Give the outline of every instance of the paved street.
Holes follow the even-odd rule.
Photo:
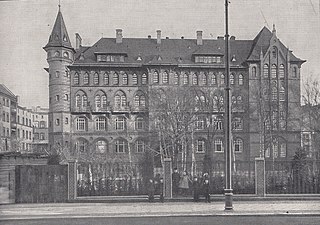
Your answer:
[[[45,204],[26,204],[4,205],[0,205],[0,224],[48,224],[52,225],[57,224],[268,224],[287,224],[320,224],[320,201],[242,201],[240,202],[234,202],[234,212],[224,212],[224,202],[214,202],[209,204],[203,203],[183,202],[155,203],[67,203]],[[269,222],[274,220],[274,223]]]

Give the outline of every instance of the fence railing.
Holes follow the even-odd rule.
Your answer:
[[[267,194],[320,194],[320,161],[316,160],[292,161],[282,161],[266,161],[266,190]]]

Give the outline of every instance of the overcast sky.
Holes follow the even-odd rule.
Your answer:
[[[163,37],[178,38],[182,36],[186,38],[196,38],[196,30],[203,30],[204,38],[215,38],[224,34],[224,0],[89,0],[61,0],[61,9],[73,46],[75,42],[75,33],[79,32],[83,40],[83,45],[92,45],[102,37],[114,37],[116,28],[123,28],[123,37],[146,37],[150,34],[155,38],[157,29],[161,29]],[[48,67],[45,51],[41,48],[46,45],[58,11],[58,0],[12,0],[6,1],[0,0],[0,83],[4,83],[15,94],[21,96],[21,105],[29,107],[39,105],[48,107],[48,75],[43,68]],[[272,29],[272,23],[276,24],[277,35],[283,43],[291,49],[295,55],[308,61],[303,65],[302,74],[304,80],[312,74],[320,78],[320,29],[319,0],[230,0],[230,34],[236,36],[237,39],[253,39],[264,25]]]

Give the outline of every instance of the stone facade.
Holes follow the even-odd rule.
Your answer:
[[[94,155],[101,159],[113,161],[122,160],[127,161],[138,160],[150,145],[157,145],[157,139],[152,132],[154,122],[151,118],[152,112],[150,91],[155,88],[165,90],[169,87],[181,87],[192,90],[196,89],[204,93],[206,100],[211,98],[218,103],[224,103],[225,74],[224,53],[224,40],[220,37],[210,40],[202,39],[202,32],[197,32],[197,39],[161,39],[161,31],[157,31],[157,39],[147,38],[122,38],[122,30],[118,29],[115,38],[102,38],[92,46],[81,46],[81,38],[78,33],[76,50],[72,48],[60,10],[49,41],[44,49],[48,53],[50,106],[49,113],[49,144],[52,149],[62,146],[69,151],[71,155]],[[231,72],[230,81],[232,90],[233,118],[233,135],[235,158],[241,160],[254,160],[255,157],[264,156],[269,159],[290,158],[300,144],[299,124],[300,88],[300,68],[304,61],[294,56],[292,52],[283,45],[277,37],[275,27],[271,33],[265,26],[253,40],[237,40],[232,36],[230,41],[231,55]],[[201,161],[206,153],[216,160],[224,160],[223,145],[223,119],[221,123],[215,121],[217,128],[210,149],[207,144],[206,127],[194,131],[195,148],[204,151],[196,151],[196,159]],[[205,124],[214,117],[223,116],[223,109],[214,109],[209,112],[204,112]],[[198,140],[204,140],[204,150]]]

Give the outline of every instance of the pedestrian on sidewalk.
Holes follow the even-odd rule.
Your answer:
[[[208,173],[204,173],[203,178],[203,190],[205,198],[205,200],[208,204],[209,203],[211,202],[210,197],[210,185]]]
[[[181,189],[181,193],[183,196],[187,196],[189,188],[189,184],[190,178],[188,176],[187,172],[185,171],[184,170],[183,174],[180,179],[179,185],[180,191]]]
[[[178,172],[177,168],[174,168],[174,170],[172,174],[172,191],[174,196],[177,196],[178,194],[179,189],[180,175]]]
[[[154,183],[153,179],[149,179],[147,186],[148,197],[148,201],[151,202],[155,201],[154,200],[154,194],[155,190]]]
[[[199,200],[200,184],[197,176],[195,176],[193,180],[193,198],[194,202],[198,202]]]
[[[164,203],[164,183],[163,178],[160,178],[160,184],[159,182],[160,186],[159,184],[160,188],[159,186],[160,192],[160,202],[163,203]]]

